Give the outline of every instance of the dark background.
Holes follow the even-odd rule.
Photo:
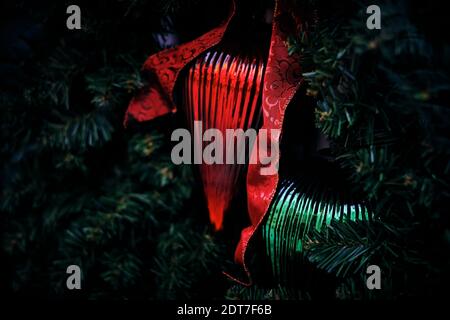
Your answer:
[[[147,56],[164,48],[161,37],[176,37],[179,43],[191,40],[217,25],[226,15],[229,2],[221,0],[157,1],[119,0],[115,1],[3,1],[0,7],[1,202],[0,206],[1,254],[0,289],[9,296],[106,299],[180,299],[193,298],[216,299],[256,299],[336,298],[336,285],[344,280],[322,270],[308,270],[312,284],[306,295],[282,289],[273,281],[263,256],[252,265],[257,281],[257,287],[244,288],[222,275],[223,270],[241,276],[232,259],[241,229],[248,224],[245,211],[245,177],[241,179],[238,191],[227,216],[223,232],[214,233],[209,225],[201,187],[196,171],[189,167],[178,167],[171,164],[169,139],[172,129],[185,125],[182,113],[142,124],[134,123],[126,131],[121,123],[132,94],[146,84],[140,68]],[[407,263],[380,253],[380,261],[396,268],[391,275],[395,280],[403,277],[402,270],[413,280],[395,281],[383,298],[438,296],[447,280],[449,239],[447,204],[449,167],[448,158],[448,74],[450,49],[446,34],[450,27],[444,2],[406,1],[381,8],[394,9],[407,16],[413,27],[394,34],[394,40],[362,56],[357,75],[358,101],[380,104],[392,88],[373,68],[382,65],[396,71],[394,75],[408,75],[419,69],[430,78],[419,78],[417,94],[433,106],[422,112],[409,112],[417,106],[404,98],[387,112],[392,129],[389,134],[398,141],[389,153],[394,162],[372,171],[373,176],[354,178],[345,164],[334,172],[316,151],[315,146],[320,124],[315,126],[317,102],[327,97],[308,95],[306,86],[296,97],[286,119],[283,143],[283,176],[295,176],[306,171],[328,173],[338,188],[349,184],[376,203],[376,210],[398,235],[384,237]],[[239,1],[238,14],[225,40],[237,50],[267,53],[270,29],[262,17],[272,1]],[[365,4],[349,1],[332,4],[319,1],[293,1],[312,17],[315,11],[328,29],[354,21],[364,22],[358,14]],[[83,271],[83,290],[74,293],[65,289],[66,267],[71,264],[79,264]],[[66,30],[66,7],[75,3],[81,7],[82,30]],[[416,34],[425,42],[403,55],[388,46]],[[348,149],[348,136],[341,135],[332,139],[332,149],[324,155],[336,158],[340,155],[358,151]],[[418,183],[414,190],[397,188],[394,172],[404,177],[403,169],[412,173]],[[347,38],[344,32],[327,36],[334,45],[342,45]],[[305,59],[305,72],[322,67],[321,60]],[[377,183],[380,169],[393,180],[381,188]],[[351,137],[363,137],[367,123],[361,115],[358,134]],[[400,218],[389,215],[392,203],[405,204],[394,211]],[[362,298],[355,290],[344,294],[347,299]],[[430,145],[434,148],[429,157],[420,159]],[[409,251],[420,254],[420,258],[409,258]],[[415,203],[421,194],[425,199],[423,203]],[[403,229],[408,230],[408,237],[402,237]],[[310,44],[313,49],[325,44]],[[410,89],[400,85],[398,91]],[[395,19],[385,21],[395,25]]]

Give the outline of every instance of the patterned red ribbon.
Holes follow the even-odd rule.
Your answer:
[[[142,70],[149,75],[149,86],[144,87],[131,101],[125,115],[124,126],[128,124],[130,115],[139,122],[150,120],[162,115],[172,112],[176,112],[176,107],[173,98],[173,90],[180,71],[190,62],[206,50],[218,44],[222,38],[231,20],[235,13],[235,5],[234,0],[232,0],[230,14],[224,22],[217,27],[204,34],[198,38],[176,47],[163,50],[149,57],[145,62]]]
[[[283,32],[282,27],[288,17],[286,7],[286,2],[281,0],[276,2],[272,27],[271,43],[264,80],[263,94],[262,98],[263,120],[263,125],[261,129],[282,129],[285,111],[289,103],[298,89],[302,81],[298,56],[289,55],[286,41],[287,35]],[[249,164],[247,178],[248,209],[251,222],[251,225],[243,230],[241,234],[241,238],[235,252],[235,260],[242,264],[251,282],[250,273],[245,262],[246,249],[251,238],[262,221],[274,196],[278,182],[279,174],[267,175],[261,175],[262,163],[268,163],[261,159],[257,164]],[[271,135],[268,135],[268,140],[267,144],[274,143],[270,141]],[[275,162],[279,163],[279,153]],[[280,137],[274,142],[279,144]],[[255,147],[252,152],[257,152]]]
[[[173,101],[173,91],[175,83],[180,71],[191,61],[203,52],[220,42],[235,12],[235,4],[232,0],[230,15],[222,24],[196,39],[180,46],[162,51],[149,57],[144,65],[143,70],[150,74],[150,86],[145,88],[131,101],[125,117],[125,125],[131,116],[138,121],[145,121],[177,110]],[[262,102],[263,122],[262,129],[282,129],[285,111],[289,103],[299,87],[302,81],[298,56],[288,54],[287,41],[287,32],[293,32],[300,27],[300,19],[288,7],[288,0],[276,0],[273,22],[270,48],[263,85]],[[276,190],[279,177],[277,173],[272,175],[262,175],[260,170],[263,166],[259,164],[249,164],[247,178],[248,209],[251,225],[242,231],[240,240],[235,252],[235,260],[242,264],[249,278],[247,285],[251,283],[250,273],[247,266],[245,257],[249,241],[262,221]],[[275,137],[276,141],[270,141],[271,135],[268,135],[268,143],[278,143],[281,137]],[[252,152],[256,152],[256,147]]]

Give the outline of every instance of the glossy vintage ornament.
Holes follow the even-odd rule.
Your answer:
[[[304,174],[299,177],[284,178],[281,182],[267,213],[267,220],[262,224],[261,235],[263,239],[265,256],[269,258],[271,271],[276,282],[286,285],[296,285],[300,277],[299,273],[304,269],[304,255],[308,249],[308,244],[316,239],[312,236],[314,232],[326,232],[329,227],[335,223],[366,222],[370,221],[372,216],[368,205],[363,201],[354,200],[348,189],[338,185],[333,186],[310,174]]]
[[[234,0],[230,0],[230,10],[226,18],[215,27],[193,40],[172,48],[161,51],[148,57],[143,67],[148,82],[132,99],[125,115],[124,124],[127,125],[131,120],[141,122],[151,120],[161,116],[176,112],[181,106],[178,101],[174,101],[174,89],[176,83],[184,83],[180,76],[204,54],[219,47],[225,43],[234,23],[238,17],[236,13],[237,6]],[[264,64],[264,71],[254,76],[263,77],[258,93],[249,92],[256,97],[261,93],[261,125],[259,129],[266,130],[282,130],[285,112],[289,104],[303,82],[300,58],[297,54],[291,54],[288,49],[288,35],[294,33],[299,34],[303,29],[303,12],[294,6],[291,1],[275,0],[274,5],[273,18],[266,20],[271,23],[270,34],[267,38],[270,47],[261,51],[267,53],[262,60]],[[240,239],[235,251],[234,257],[236,262],[242,265],[246,275],[241,282],[251,284],[250,272],[246,264],[246,254],[248,245],[255,234],[258,227],[265,217],[266,213],[279,182],[278,172],[270,175],[261,175],[261,168],[266,165],[260,163],[248,165],[247,174],[247,199],[248,215],[250,224],[241,231]],[[227,205],[222,198],[226,197],[230,198],[230,188],[226,187],[226,192],[220,192],[221,195],[212,195],[212,189],[220,190],[226,186],[234,186],[232,182],[226,183],[208,178],[208,173],[202,173],[203,178],[219,185],[213,188],[205,185],[211,217],[216,228],[221,228],[224,210]],[[248,37],[244,37],[242,42],[231,41],[239,46],[238,51],[251,41]],[[271,139],[271,143],[278,144],[280,136]],[[222,174],[217,176],[229,179],[230,174]],[[248,26],[248,19],[244,18],[242,26]],[[264,37],[260,37],[256,43],[261,44]],[[218,102],[223,106],[229,103]],[[202,121],[210,121],[204,119],[201,113]],[[279,156],[274,159],[278,163]],[[217,69],[222,69],[220,64]],[[204,95],[199,96],[202,100]],[[243,32],[238,30],[238,34]]]
[[[193,64],[189,67],[183,83],[182,98],[189,128],[194,137],[194,122],[201,121],[203,131],[210,129],[218,129],[225,137],[227,129],[241,129],[246,130],[251,127],[256,128],[261,118],[261,104],[262,79],[264,71],[264,62],[260,57],[248,56],[241,54],[234,54],[214,49],[207,51],[195,60]],[[208,164],[203,162],[199,166],[200,173],[211,221],[216,230],[221,229],[224,214],[232,199],[240,175],[245,166],[233,160],[234,164],[218,163]],[[233,141],[227,140],[223,147],[223,155]],[[194,141],[194,145],[200,145],[203,149],[205,141]]]

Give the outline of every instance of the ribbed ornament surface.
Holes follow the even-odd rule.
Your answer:
[[[314,233],[326,233],[330,227],[337,223],[343,223],[369,221],[372,216],[367,205],[362,202],[355,201],[346,189],[334,190],[329,186],[309,175],[302,178],[282,179],[267,214],[267,219],[262,225],[261,231],[264,242],[265,254],[269,259],[274,279],[283,284],[294,284],[300,272],[305,253],[312,242],[317,241]],[[355,248],[348,248],[350,251]],[[341,248],[345,252],[346,248]]]
[[[241,129],[256,128],[261,118],[260,97],[262,90],[262,80],[264,72],[264,63],[262,58],[228,54],[211,49],[196,59],[189,69],[183,83],[183,101],[191,132],[194,133],[194,121],[201,121],[203,133],[209,128],[219,129],[223,137],[223,164],[214,163],[210,164],[200,163],[200,173],[211,221],[216,229],[221,229],[224,213],[232,199],[238,179],[245,165],[236,163],[237,150],[235,150],[234,164],[226,164],[226,151],[230,144],[235,142],[226,139],[226,129]],[[202,144],[202,149],[211,142],[195,141],[193,143]],[[249,156],[247,148],[245,155]]]

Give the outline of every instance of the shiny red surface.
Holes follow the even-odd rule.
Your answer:
[[[223,151],[223,164],[200,164],[200,171],[211,222],[217,230],[221,229],[224,214],[231,201],[240,174],[244,166],[240,164],[229,164],[225,164],[226,150],[233,141],[226,141],[225,129],[241,129],[245,130],[256,125],[261,116],[260,100],[261,86],[264,69],[264,62],[258,58],[253,58],[234,56],[221,52],[209,51],[196,60],[189,70],[183,88],[184,103],[192,135],[194,131],[194,121],[202,121],[203,132],[211,128],[219,129],[224,138]],[[203,145],[201,149],[210,142],[194,141]]]

